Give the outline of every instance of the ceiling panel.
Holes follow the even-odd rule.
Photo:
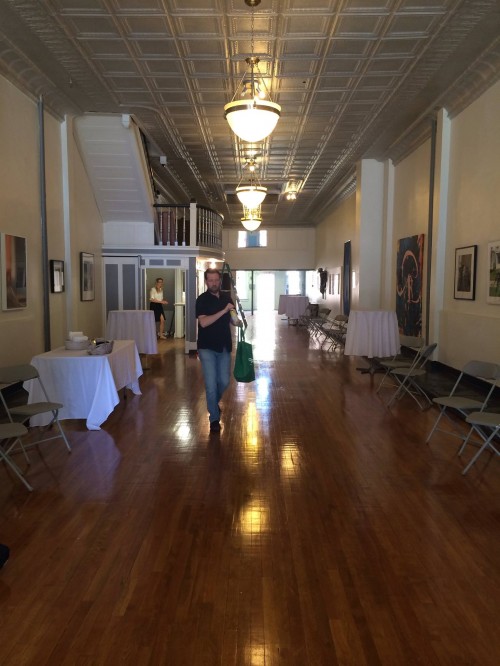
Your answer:
[[[194,198],[201,204],[212,206],[224,215],[226,226],[239,226],[241,211],[233,192],[242,176],[246,178],[245,161],[254,149],[258,154],[258,176],[270,191],[263,207],[264,226],[316,225],[319,212],[343,198],[354,182],[357,161],[365,157],[399,160],[406,152],[430,135],[429,108],[444,106],[457,113],[500,77],[500,19],[497,0],[294,0],[263,0],[253,11],[241,0],[9,0],[0,0],[0,71],[36,97],[43,93],[46,106],[57,116],[90,112],[132,114],[146,135],[159,191],[174,193],[178,204]],[[282,115],[274,134],[255,148],[235,138],[223,116],[223,106],[232,98],[246,70],[245,58],[253,53],[260,57],[259,67],[274,100],[282,106]],[[292,178],[302,183],[297,201],[291,204],[281,194],[285,183]],[[168,169],[159,166],[161,154],[168,156]]]

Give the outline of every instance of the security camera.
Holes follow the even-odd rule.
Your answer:
[[[161,155],[160,158],[160,164],[164,167],[168,166],[167,165],[167,156],[163,155]]]

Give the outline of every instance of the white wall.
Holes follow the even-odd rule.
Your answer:
[[[0,365],[30,362],[33,355],[44,351],[42,250],[39,169],[38,109],[36,103],[0,76],[0,142],[3,157],[0,161],[0,232],[25,237],[27,244],[27,307],[19,310],[0,311]],[[66,198],[64,180],[67,167],[61,132],[61,123],[45,112],[44,116],[46,164],[46,195],[48,250],[49,259],[65,260],[67,292],[49,295],[51,348],[62,345],[69,328],[101,335],[103,331],[101,267],[102,225],[88,181],[72,137],[68,141],[70,193]],[[96,266],[96,301],[84,303],[80,301],[79,272],[79,251],[87,251],[95,254]]]
[[[238,229],[223,229],[222,244],[226,254],[225,259],[230,266],[232,270],[276,270],[313,269],[315,265],[315,228],[281,228],[268,230],[268,244],[266,248],[238,248]]]

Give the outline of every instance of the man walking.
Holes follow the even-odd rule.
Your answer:
[[[204,274],[207,290],[196,299],[196,316],[198,323],[198,355],[201,361],[205,384],[207,407],[209,414],[211,432],[220,432],[220,411],[219,402],[230,381],[232,338],[230,326],[232,322],[230,312],[234,307],[229,295],[220,291],[222,279],[220,271],[216,269],[207,269]]]

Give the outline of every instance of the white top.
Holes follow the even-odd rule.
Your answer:
[[[150,300],[155,301],[162,301],[164,300],[163,293],[163,289],[162,289],[158,291],[156,287],[152,287],[150,291]]]

